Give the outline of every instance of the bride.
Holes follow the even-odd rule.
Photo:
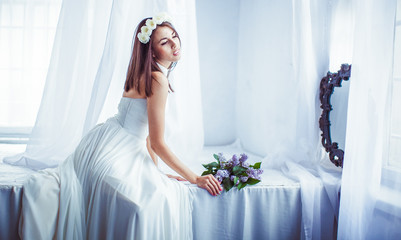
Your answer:
[[[127,74],[123,95],[118,107],[118,114],[92,129],[82,140],[74,152],[57,168],[44,170],[35,175],[25,184],[20,222],[20,236],[25,239],[192,239],[192,195],[188,188],[177,180],[186,180],[206,190],[212,195],[217,196],[222,190],[221,185],[212,175],[198,176],[183,164],[168,147],[164,140],[165,108],[168,94],[173,91],[168,81],[168,75],[181,56],[181,41],[167,14],[161,14],[151,18],[145,18],[137,26],[132,54]],[[157,168],[157,156],[181,176],[166,176]]]

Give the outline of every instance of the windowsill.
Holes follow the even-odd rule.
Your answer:
[[[32,127],[0,127],[0,144],[27,144],[30,135],[32,131]]]
[[[380,191],[379,194],[376,204],[376,206],[378,209],[391,215],[400,216],[401,214],[401,192],[383,186]]]
[[[382,168],[381,188],[377,197],[376,208],[390,215],[401,216],[401,189],[394,189],[394,186],[401,187],[401,170],[397,168],[387,166]]]
[[[0,161],[1,163],[4,157],[16,155],[16,154],[24,152],[26,148],[26,145],[24,144],[1,144],[0,142]]]

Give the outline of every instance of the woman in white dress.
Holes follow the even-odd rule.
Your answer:
[[[212,195],[217,196],[222,190],[221,185],[212,175],[198,176],[183,164],[168,147],[164,140],[164,124],[166,100],[171,89],[167,77],[168,73],[181,56],[180,39],[169,18],[165,13],[151,18],[146,18],[139,23],[136,31],[133,50],[123,94],[117,115],[98,125],[83,138],[74,152],[57,169],[47,169],[36,174],[24,185],[23,205],[20,221],[20,236],[24,239],[192,239],[192,196],[187,186],[175,180],[186,180],[205,189]],[[157,169],[157,155],[182,177],[167,176]]]

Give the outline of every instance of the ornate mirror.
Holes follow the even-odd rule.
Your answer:
[[[322,113],[319,122],[319,126],[322,133],[322,144],[329,156],[331,162],[337,166],[342,167],[343,165],[344,151],[342,150],[345,146],[345,134],[348,98],[348,81],[350,77],[351,69],[351,65],[346,64],[342,64],[340,70],[335,73],[328,72],[326,76],[321,79],[320,86],[320,92],[319,96],[321,105]],[[333,142],[332,137],[337,141],[338,142]],[[343,82],[345,86],[342,87]],[[337,87],[336,92],[334,88]],[[335,91],[336,94],[332,95]],[[333,121],[333,124],[329,121]]]

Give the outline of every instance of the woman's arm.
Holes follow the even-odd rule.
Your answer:
[[[190,182],[197,185],[202,188],[206,189],[211,195],[218,195],[222,189],[219,182],[212,175],[202,176],[198,176],[182,163],[170,149],[166,144],[164,139],[165,121],[165,109],[169,87],[167,79],[161,72],[153,72],[151,76],[155,79],[152,84],[152,96],[148,97],[147,104],[149,127],[149,132],[150,148],[171,168]]]
[[[157,156],[153,150],[150,145],[150,141],[148,136],[146,139],[147,147],[149,153],[156,166],[158,166],[158,161]],[[169,175],[171,174],[167,174],[165,175],[169,177],[170,178],[171,178],[175,179],[179,181],[186,181],[186,179],[179,176]]]
[[[158,161],[157,156],[151,147],[149,137],[149,135],[146,139],[146,141],[147,149],[150,155],[156,166],[158,166]]]

